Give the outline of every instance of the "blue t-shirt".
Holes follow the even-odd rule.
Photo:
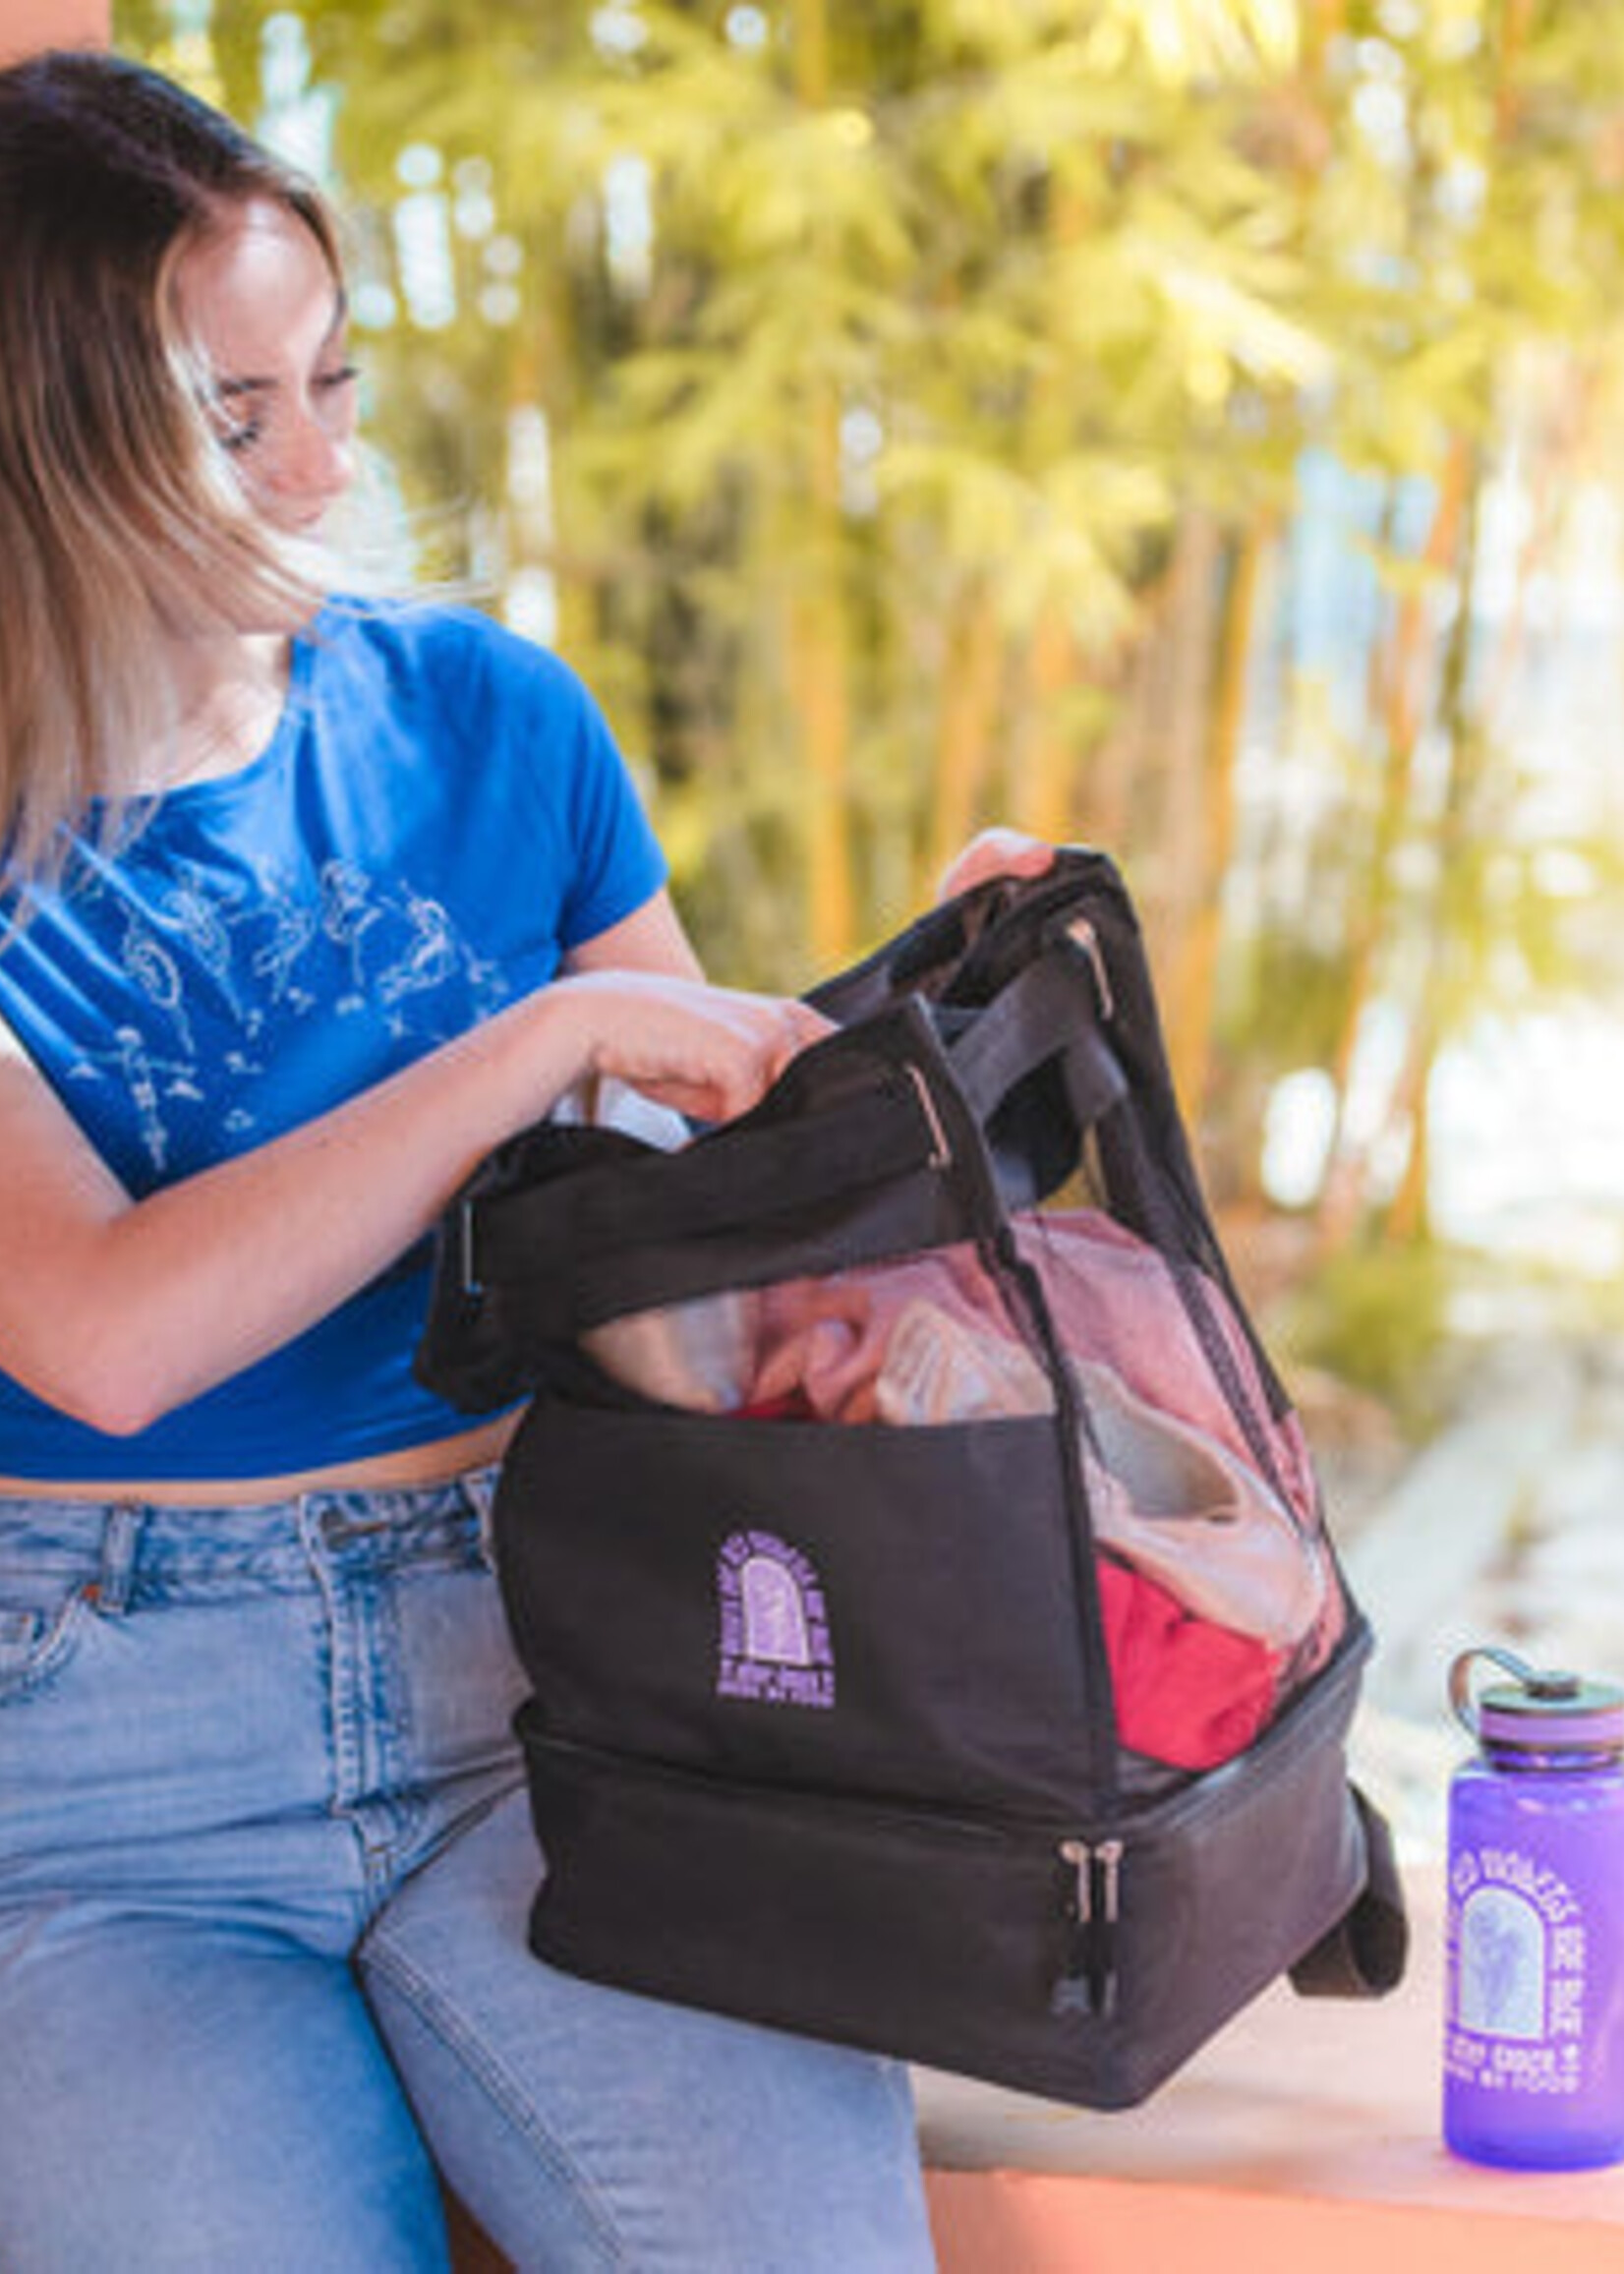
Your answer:
[[[238,773],[174,788],[111,855],[81,842],[61,889],[44,894],[0,950],[0,1012],[101,1156],[135,1197],[271,1139],[414,1061],[553,976],[564,954],[638,909],[665,882],[664,860],[601,713],[563,664],[472,612],[425,607],[356,610],[334,605],[295,643],[289,699],[270,746]],[[108,1437],[59,1413],[0,1372],[0,1475],[80,1481],[251,1477],[349,1461],[448,1433],[468,1422],[415,1381],[411,1365],[427,1306],[427,1246],[298,1338],[135,1436]]]

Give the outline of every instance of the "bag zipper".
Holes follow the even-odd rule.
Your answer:
[[[1069,1837],[1059,1842],[1058,1853],[1068,1869],[1066,1914],[1069,1928],[1066,1963],[1051,1992],[1050,2012],[1057,2016],[1078,2015],[1107,2020],[1115,2012],[1118,1984],[1118,1935],[1121,1905],[1121,1876],[1126,1844],[1119,1837],[1093,1842]]]
[[[679,1788],[702,1788],[711,1798],[790,1808],[799,1805],[833,1807],[840,1815],[860,1814],[871,1822],[973,1846],[1043,1838],[1041,1823],[994,1814],[973,1817],[863,1795],[758,1783],[561,1736],[542,1729],[536,1740],[551,1751]],[[1122,1871],[1128,1843],[1117,1835],[1093,1840],[1067,1835],[1054,1845],[1065,1872],[1058,1905],[1064,1937],[1063,1962],[1050,1992],[1049,2009],[1053,2016],[1104,2020],[1114,2016],[1118,1999]]]
[[[808,1784],[767,1782],[754,1776],[745,1777],[565,1735],[550,1729],[535,1698],[520,1707],[516,1720],[520,1741],[597,1767],[680,1791],[699,1791],[716,1802],[770,1806],[785,1810],[807,1806],[848,1817],[858,1814],[874,1824],[968,1843],[993,1844],[1043,1832],[1042,1823],[987,1811],[971,1817],[941,1806]]]

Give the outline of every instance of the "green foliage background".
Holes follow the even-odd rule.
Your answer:
[[[114,35],[282,138],[305,135],[353,211],[356,301],[377,437],[423,525],[425,569],[469,580],[554,638],[599,691],[647,784],[689,920],[719,976],[799,987],[909,914],[958,842],[990,818],[1109,846],[1144,907],[1181,1080],[1220,1200],[1239,1223],[1268,1215],[1257,1132],[1281,1077],[1314,1068],[1333,1105],[1322,1175],[1303,1203],[1291,1273],[1428,1242],[1431,1079],[1441,1051],[1483,1013],[1614,989],[1620,793],[1553,800],[1519,740],[1531,684],[1553,669],[1537,597],[1585,497],[1616,490],[1624,239],[1624,0],[489,0],[121,1]],[[1338,550],[1330,639],[1303,633],[1304,581],[1328,541]],[[1377,1110],[1349,1110],[1373,1021],[1397,1037]],[[1363,1296],[1366,1369],[1406,1338]],[[1493,506],[1514,475],[1524,522],[1489,552]]]

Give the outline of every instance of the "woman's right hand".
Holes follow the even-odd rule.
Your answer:
[[[709,1122],[729,1120],[752,1107],[796,1054],[831,1030],[829,1020],[796,1000],[718,988],[693,979],[646,970],[593,968],[559,980],[545,995],[552,1018],[572,1021],[580,1036],[582,1074],[614,1077],[688,1117]]]

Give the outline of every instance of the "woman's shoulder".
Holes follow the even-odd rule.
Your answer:
[[[424,692],[437,691],[457,705],[514,695],[568,704],[579,702],[586,693],[575,671],[561,659],[474,606],[435,598],[365,599],[339,596],[328,603],[308,638],[317,676],[381,673],[394,682],[413,682]]]

